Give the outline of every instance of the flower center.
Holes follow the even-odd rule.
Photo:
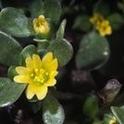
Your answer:
[[[44,84],[47,80],[48,82],[49,76],[49,74],[46,70],[42,69],[35,69],[34,68],[33,73],[32,72],[30,76],[33,81],[34,82],[40,84]]]
[[[37,25],[37,27],[40,27],[44,25],[44,21],[42,20],[38,20]]]

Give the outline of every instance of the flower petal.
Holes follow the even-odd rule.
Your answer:
[[[34,86],[31,84],[30,83],[27,87],[26,91],[26,95],[28,99],[32,99],[35,94],[34,90]]]
[[[48,89],[46,86],[39,86],[41,87],[37,87],[36,94],[37,98],[40,100],[41,100],[47,95]]]
[[[24,75],[18,75],[14,77],[14,81],[18,83],[31,83],[31,81],[29,77]]]
[[[18,66],[17,68],[16,66],[16,71],[19,75],[20,74],[26,75],[30,73],[30,70],[27,68],[22,66]]]
[[[54,78],[58,73],[58,71],[51,71],[50,74],[50,78]]]
[[[53,56],[52,52],[48,52],[42,59],[42,63],[45,64],[47,64],[52,61],[53,57]]]
[[[32,59],[33,57],[34,67],[35,68],[41,68],[41,59],[39,55],[33,54]]]
[[[49,79],[45,85],[48,86],[54,86],[56,83],[57,82],[56,79]]]
[[[31,56],[27,57],[25,61],[26,65],[26,67],[33,68],[33,62]]]
[[[58,60],[56,58],[52,61],[51,66],[51,70],[57,70],[58,66]]]
[[[58,60],[56,58],[51,61],[46,63],[43,63],[43,67],[49,72],[54,71],[56,71],[58,67]]]

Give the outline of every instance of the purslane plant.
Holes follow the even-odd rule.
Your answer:
[[[0,63],[8,68],[8,72],[4,77],[0,77],[0,107],[5,107],[14,103],[19,99],[23,92],[27,93],[26,94],[26,98],[30,102],[40,102],[40,108],[42,105],[43,111],[43,122],[46,124],[63,124],[64,120],[64,111],[62,107],[56,98],[56,87],[57,82],[61,76],[59,78],[59,68],[65,66],[71,59],[73,55],[73,48],[71,44],[68,40],[64,38],[66,22],[65,18],[60,25],[60,19],[62,11],[60,0],[33,0],[28,8],[22,9],[11,7],[7,7],[2,9],[0,13]],[[74,27],[84,27],[86,35],[83,36],[78,49],[75,59],[76,65],[78,69],[84,69],[89,71],[98,69],[106,63],[109,58],[110,54],[110,49],[108,41],[106,36],[111,35],[113,32],[115,27],[118,28],[122,23],[122,19],[120,15],[121,24],[116,26],[112,23],[113,19],[119,15],[114,13],[110,18],[98,11],[97,12],[93,11],[93,16],[85,15],[82,22],[82,17],[76,20]],[[95,124],[116,124],[118,119],[122,118],[118,112],[118,111],[123,112],[123,107],[119,108],[112,108],[113,115],[106,121],[106,117],[102,121],[97,118],[99,113],[99,108],[97,96],[94,95],[86,99],[83,110],[84,114],[93,120]],[[108,93],[106,99],[108,98],[111,103],[120,90],[120,87],[115,87],[119,89],[114,93],[112,95]],[[21,45],[23,41],[23,38],[29,38],[30,36],[30,40],[24,48]],[[26,11],[30,13],[28,17],[26,14]],[[15,39],[21,38],[19,42]],[[78,23],[81,18],[81,24]],[[55,109],[53,113],[53,108]],[[87,24],[88,26],[84,25]]]
[[[48,115],[52,119],[54,123],[62,124],[64,120],[64,111],[62,107],[58,101],[54,96],[52,92],[55,88],[58,79],[56,75],[59,75],[59,67],[65,66],[69,62],[72,57],[73,53],[73,49],[71,44],[64,38],[64,34],[66,22],[66,20],[63,20],[58,29],[58,27],[61,14],[61,6],[60,1],[56,0],[51,1],[49,0],[42,1],[33,1],[27,9],[31,13],[31,17],[27,17],[24,10],[11,7],[3,8],[0,13],[0,50],[1,48],[0,57],[0,64],[7,66],[8,70],[8,74],[6,74],[6,77],[0,77],[0,88],[2,89],[0,92],[0,107],[4,107],[12,104],[17,101],[24,91],[26,92],[26,96],[29,102],[37,102],[43,100],[43,108],[43,119],[44,123],[50,123],[52,122],[48,119]],[[19,42],[12,36],[17,37],[27,37],[32,36],[32,43],[29,42],[29,44],[23,48],[20,44],[23,40]],[[55,111],[56,115],[52,114],[51,110],[53,109],[52,106],[58,107]],[[39,11],[37,5],[41,7]],[[43,7],[41,3],[45,5]]]

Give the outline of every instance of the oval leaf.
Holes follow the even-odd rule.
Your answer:
[[[19,57],[20,51],[21,53],[22,48],[18,42],[14,39],[6,34],[2,32],[0,32],[0,63],[6,65],[11,66],[9,65],[13,65],[16,64],[14,65],[18,64]]]
[[[111,107],[112,112],[117,119],[119,123],[119,124],[123,124],[124,122],[124,106],[120,107]]]
[[[90,20],[90,17],[87,15],[82,15],[82,14],[78,16],[75,20],[73,27],[75,29],[83,31],[88,32],[91,30],[92,26],[92,25],[89,20]],[[82,24],[82,22],[83,22],[83,23]]]
[[[59,21],[62,11],[61,4],[59,0],[45,0],[44,3],[44,13],[47,18],[49,18],[52,22],[57,23],[55,22]]]
[[[100,67],[108,60],[110,53],[109,45],[106,39],[95,32],[91,32],[82,39],[79,50],[78,51],[76,58],[76,63],[78,68],[88,69],[92,70],[90,69],[95,69]]]
[[[27,17],[25,16],[23,11],[22,10],[10,7],[2,9],[1,13],[0,14],[0,29],[13,36],[20,37],[26,37],[31,35],[31,28],[29,28],[29,21]]]
[[[15,69],[17,67],[15,66],[10,66],[8,70],[8,77],[11,79],[13,79],[14,76],[18,74]]]
[[[25,59],[31,55],[37,53],[37,50],[35,46],[33,45],[29,45],[25,47],[20,54],[20,60],[21,60],[20,64],[24,64],[25,63]]]
[[[104,15],[105,16],[109,15],[110,13],[110,8],[108,3],[104,1],[99,1],[98,3],[97,1],[94,7],[94,11],[93,9],[94,13],[100,13]]]
[[[44,4],[42,0],[33,0],[29,7],[30,11],[31,11],[31,15],[32,17],[36,17],[40,15],[44,14],[43,6]]]
[[[97,116],[99,111],[98,100],[96,96],[94,95],[89,95],[91,96],[87,97],[87,100],[86,98],[83,108],[84,115],[85,114],[91,118],[93,119]]]
[[[56,39],[58,40],[62,40],[64,36],[66,23],[66,20],[63,20],[62,23],[61,23],[59,28],[56,34]]]
[[[7,78],[0,78],[0,107],[4,107],[12,104],[17,101],[17,100],[20,96],[24,90],[26,85],[18,84],[17,84],[9,79]]]
[[[43,118],[44,124],[63,124],[65,116],[64,115],[64,111],[62,107],[58,102],[53,96],[47,96],[43,102]]]
[[[54,54],[58,59],[60,65],[63,66],[65,65],[69,62],[72,57],[73,53],[73,49],[71,45],[68,41],[64,39],[65,40],[59,41],[55,41],[51,42],[48,48],[48,51],[52,51]]]
[[[31,12],[32,17],[36,17],[40,15],[45,15],[46,19],[47,18],[54,23],[56,23],[59,19],[61,15],[62,11],[61,5],[59,0],[43,0],[45,1],[41,0],[33,0],[33,1],[30,6],[29,8]]]
[[[120,28],[124,23],[123,21],[124,19],[122,15],[118,13],[115,13],[111,15],[108,17],[108,21],[109,20],[113,30],[116,30]]]

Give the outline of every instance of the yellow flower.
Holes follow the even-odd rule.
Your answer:
[[[117,124],[117,121],[115,117],[113,116],[111,120],[110,119],[109,124]]]
[[[104,20],[103,16],[102,15],[98,13],[94,13],[92,17],[90,18],[90,22],[94,25],[98,24],[99,23]]]
[[[37,34],[48,34],[50,30],[50,29],[47,19],[42,15],[38,16],[40,17],[34,19],[33,22],[33,26],[34,30],[36,33]]]
[[[90,22],[94,25],[95,29],[99,32],[101,36],[104,36],[112,34],[112,29],[109,21],[105,19],[104,18],[101,14],[97,13],[94,13],[93,17],[90,18]]]
[[[99,32],[101,36],[111,35],[112,33],[112,29],[108,20],[103,20],[102,22],[96,25],[96,28]]]
[[[18,75],[14,77],[14,81],[18,83],[25,83],[27,84],[26,95],[28,99],[32,99],[35,94],[39,100],[42,100],[46,95],[48,91],[48,87],[54,86],[56,84],[56,80],[55,77],[58,73],[57,69],[58,67],[58,62],[57,58],[53,58],[53,56],[52,52],[49,52],[41,59],[39,55],[35,54],[34,54],[31,56],[27,57],[25,61],[26,65],[27,66],[20,66],[16,67],[16,71],[18,74]]]

